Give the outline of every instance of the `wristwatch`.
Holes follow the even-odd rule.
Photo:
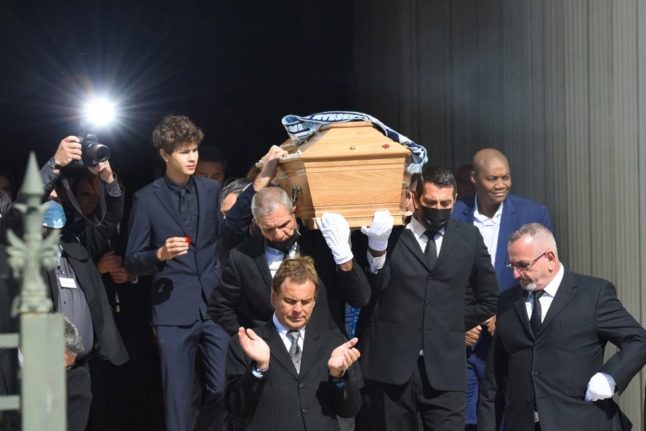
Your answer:
[[[62,167],[58,164],[57,163],[54,157],[53,157],[48,160],[47,165],[53,170],[57,170],[61,168]]]

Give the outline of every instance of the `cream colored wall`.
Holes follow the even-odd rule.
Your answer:
[[[512,166],[515,192],[545,203],[552,212],[562,259],[570,269],[613,280],[624,305],[637,319],[646,324],[646,305],[642,299],[646,277],[646,0],[355,0],[355,30],[354,37],[357,110],[370,113],[428,148],[432,162],[453,168],[468,162],[476,148],[495,145],[507,154]],[[620,403],[637,428],[641,430],[644,380],[643,371],[621,396]]]

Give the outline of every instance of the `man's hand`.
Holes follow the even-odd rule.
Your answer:
[[[480,324],[465,333],[465,344],[470,347],[474,346],[476,344],[480,337],[482,329]]]
[[[101,274],[115,271],[122,267],[122,257],[114,253],[114,251],[109,251],[102,256],[97,263],[97,268]]]
[[[336,378],[343,376],[346,370],[355,362],[360,358],[360,351],[354,347],[358,342],[358,338],[355,337],[334,349],[331,354],[330,358],[328,362],[329,373],[331,377]]]
[[[488,333],[492,336],[495,334],[496,324],[496,316],[494,315],[486,320],[484,323],[487,329]]]
[[[253,187],[256,192],[268,186],[276,174],[278,163],[280,158],[288,155],[288,152],[279,146],[273,145],[265,156],[263,156],[259,162],[263,164],[260,172],[254,180]]]
[[[88,170],[94,174],[99,176],[101,180],[108,184],[112,183],[115,179],[110,163],[106,160],[107,161],[101,162],[96,165],[88,167]]]
[[[61,140],[54,156],[54,159],[57,165],[61,167],[65,167],[75,160],[81,160],[82,151],[80,142],[80,138],[76,136],[69,136]]]
[[[348,223],[342,215],[337,213],[322,213],[322,218],[317,220],[319,228],[328,246],[332,252],[336,265],[340,265],[353,260],[353,255],[350,244],[350,229]]]
[[[598,372],[589,379],[585,396],[585,401],[589,401],[593,402],[606,399],[611,398],[615,392],[616,384],[613,377],[605,373]]]
[[[392,216],[388,210],[379,210],[374,213],[372,224],[368,227],[365,226],[361,227],[361,232],[367,236],[369,249],[376,252],[384,252],[387,248],[388,240],[393,228],[394,220]]]
[[[186,237],[171,237],[166,239],[164,246],[160,247],[157,251],[156,256],[159,261],[164,261],[172,259],[178,256],[188,254],[189,244],[190,244]]]
[[[269,368],[270,358],[270,349],[266,342],[251,329],[247,329],[240,327],[238,332],[238,336],[242,349],[247,357],[256,363],[257,368],[260,370],[266,370]]]
[[[123,267],[121,267],[113,271],[110,271],[110,276],[115,283],[118,284],[123,284],[131,281],[134,280],[134,277],[131,277],[127,270]]]

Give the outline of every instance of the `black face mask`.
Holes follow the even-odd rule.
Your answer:
[[[436,232],[444,228],[448,222],[453,208],[445,209],[438,209],[421,206],[420,208],[421,216],[422,221],[424,222],[427,228]]]
[[[271,247],[276,249],[286,254],[287,254],[290,249],[298,239],[300,235],[296,229],[290,237],[283,241],[278,242],[272,241],[267,240],[267,244]]]

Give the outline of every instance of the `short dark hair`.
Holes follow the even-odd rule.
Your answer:
[[[227,160],[223,152],[216,146],[206,143],[200,146],[199,155],[199,162],[220,162],[225,170],[227,166]]]
[[[272,281],[272,290],[276,295],[280,294],[282,285],[287,278],[288,278],[297,283],[304,283],[307,281],[312,281],[315,285],[315,294],[318,293],[319,288],[318,275],[314,265],[314,260],[308,256],[297,256],[299,257],[289,258],[284,260],[278,269]]]
[[[429,182],[439,187],[452,187],[455,195],[457,192],[457,183],[453,174],[450,170],[443,168],[427,164],[423,166],[421,176],[421,181],[418,181],[416,185],[416,192],[418,196],[422,196],[424,189],[424,184]]]
[[[153,146],[156,150],[163,149],[166,153],[171,154],[179,147],[191,143],[200,144],[204,138],[204,134],[201,129],[190,120],[187,116],[181,115],[174,115],[170,114],[165,116],[161,122],[154,128],[152,136]]]

